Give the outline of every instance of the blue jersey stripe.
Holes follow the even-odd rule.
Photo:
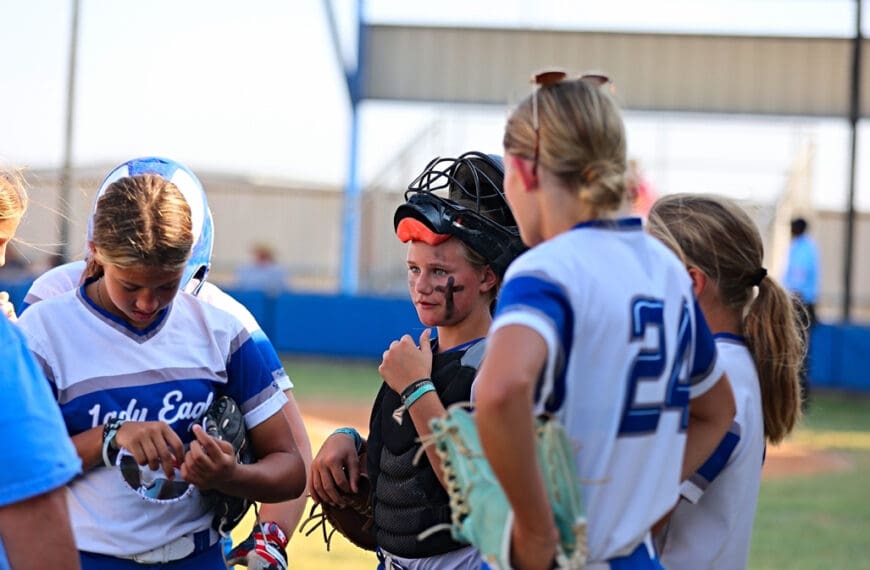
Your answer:
[[[245,330],[233,342],[233,348],[227,366],[227,374],[234,381],[221,387],[228,396],[232,397],[238,404],[243,413],[247,413],[269,399],[278,388],[272,374],[272,370],[264,358],[254,339],[249,336]],[[272,383],[263,383],[264,378],[270,378]],[[237,342],[243,338],[243,342]]]
[[[573,343],[574,315],[570,301],[564,290],[559,285],[540,276],[527,274],[514,277],[507,281],[500,293],[496,311],[496,317],[517,309],[534,312],[544,316],[552,325],[560,344],[557,348],[557,367],[555,371],[553,391],[544,406],[548,412],[554,412],[561,408],[564,401],[566,388],[566,366]],[[537,402],[540,398],[542,376],[536,388],[535,397]]]
[[[735,422],[723,438],[717,448],[704,464],[698,469],[697,473],[709,484],[719,475],[726,466],[729,460],[740,440],[740,426]]]

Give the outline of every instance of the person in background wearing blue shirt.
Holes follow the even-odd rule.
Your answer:
[[[789,248],[788,263],[784,281],[786,287],[806,309],[806,324],[811,327],[816,322],[815,305],[818,294],[819,270],[819,258],[816,244],[812,237],[807,234],[808,224],[804,218],[796,218],[791,221],[791,243]]]
[[[273,248],[263,243],[257,243],[251,247],[251,261],[239,267],[236,272],[236,286],[243,290],[261,290],[272,296],[276,296],[283,292],[286,288],[287,274],[284,268],[277,262]]]
[[[798,312],[800,326],[808,351],[810,336],[810,331],[816,322],[815,306],[818,294],[819,272],[819,257],[816,242],[807,234],[808,224],[804,218],[798,217],[791,220],[791,241],[789,249],[786,273],[783,281],[785,288],[792,293]],[[806,355],[800,373],[802,392],[802,399],[805,410],[809,400],[808,365]]]

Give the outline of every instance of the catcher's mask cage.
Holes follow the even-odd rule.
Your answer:
[[[191,255],[185,268],[180,284],[180,289],[194,295],[197,294],[208,273],[213,249],[214,225],[203,186],[193,172],[185,166],[173,160],[159,157],[143,157],[127,161],[113,168],[102,182],[97,192],[87,225],[87,244],[93,240],[93,218],[99,199],[113,182],[123,177],[145,174],[156,174],[176,185],[186,200],[191,210],[192,229],[194,240]]]
[[[405,193],[406,202],[398,207],[394,215],[394,228],[399,234],[400,224],[407,219],[415,220],[436,234],[456,237],[477,253],[484,257],[499,277],[503,277],[508,265],[526,249],[520,238],[518,228],[505,198],[503,187],[504,169],[500,157],[472,151],[455,158],[434,158],[409,185]],[[434,193],[445,189],[448,195],[447,199]]]

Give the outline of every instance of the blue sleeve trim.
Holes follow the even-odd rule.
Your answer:
[[[564,350],[572,346],[574,321],[573,311],[568,297],[559,285],[536,276],[524,275],[509,280],[500,293],[495,317],[517,309],[521,309],[542,314],[552,323]]]
[[[740,426],[735,422],[723,438],[719,445],[708,460],[698,469],[697,474],[701,476],[708,484],[713,482],[718,475],[724,470],[734,451],[740,440]]]
[[[545,407],[548,412],[555,412],[561,408],[566,394],[566,366],[573,343],[574,315],[570,300],[560,285],[539,276],[526,274],[514,277],[506,282],[500,293],[495,318],[516,309],[539,314],[551,323],[560,344],[555,355],[557,365],[554,374],[553,392],[548,396]],[[534,398],[536,402],[540,401],[544,377],[537,382]]]
[[[280,390],[272,375],[272,371],[264,359],[259,347],[252,337],[248,337],[230,356],[227,368],[228,382],[225,388],[229,396],[237,401],[245,413],[249,407],[255,407],[266,396],[270,393],[269,387],[273,386],[275,391]]]

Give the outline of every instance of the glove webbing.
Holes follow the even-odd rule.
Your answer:
[[[332,537],[338,529],[334,527],[330,530],[327,530],[327,526],[328,516],[322,504],[317,503],[311,506],[308,517],[299,525],[299,532],[304,533],[306,537],[310,535],[319,529],[322,529],[323,539],[326,545],[327,551],[330,551]],[[362,509],[358,504],[351,503],[350,507],[365,517],[372,517],[372,508],[371,503],[367,503]],[[309,523],[313,523],[310,529],[306,533],[305,528]],[[373,517],[369,520],[373,524]],[[320,507],[319,513],[316,511]]]
[[[475,456],[458,435],[458,428],[452,424],[444,433],[432,433],[419,439],[421,446],[414,456],[413,464],[417,465],[425,452],[426,448],[434,445],[436,453],[439,458],[449,499],[450,513],[452,524],[444,523],[432,526],[418,535],[418,540],[424,540],[433,534],[443,531],[451,531],[453,526],[462,529],[462,521],[470,511],[465,494],[457,479],[453,465],[449,455],[446,451],[436,444],[444,437],[450,437],[454,442],[459,452],[470,459]],[[474,470],[474,463],[469,460],[469,469]],[[464,402],[456,405],[470,406],[470,402]]]

